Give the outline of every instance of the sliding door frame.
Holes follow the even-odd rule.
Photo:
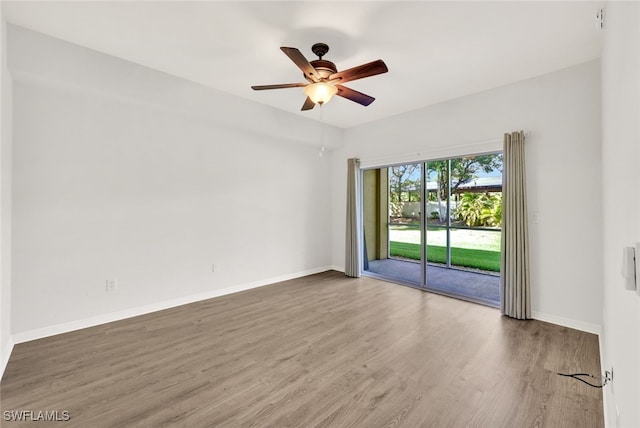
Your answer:
[[[427,166],[429,162],[447,160],[447,184],[448,188],[446,206],[446,246],[447,250],[446,265],[447,269],[464,270],[451,264],[451,191],[451,160],[460,157],[496,154],[502,152],[501,139],[484,143],[492,146],[483,149],[466,151],[461,154],[458,153],[417,159],[408,159],[404,161],[386,162],[361,161],[361,177],[364,171],[385,168],[389,169],[395,166],[415,164],[419,164],[421,169],[420,176],[420,202],[421,206],[420,227],[420,285],[410,281],[378,274],[364,270],[362,266],[362,274],[384,280],[390,280],[395,283],[426,291],[448,295],[438,290],[429,288],[426,276],[428,249],[427,243],[428,225],[428,218],[426,211],[428,195],[427,182],[428,177]],[[361,206],[360,215],[364,217],[364,202],[363,181],[361,178],[360,185],[361,195],[360,200]],[[364,250],[364,218],[361,218],[361,233],[362,247]],[[453,229],[468,229],[473,230],[480,229],[473,227],[457,226]],[[387,232],[387,250],[390,254],[390,236]],[[391,220],[387,211],[387,229]],[[485,230],[502,230],[495,228],[479,228]],[[390,188],[387,188],[387,196],[390,201]],[[456,294],[455,298],[465,298]],[[470,298],[467,300],[476,301]]]

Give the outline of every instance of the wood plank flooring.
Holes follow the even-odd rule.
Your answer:
[[[0,387],[2,426],[123,427],[433,427],[603,427],[602,391],[557,375],[556,371],[600,373],[597,336],[537,321],[517,321],[500,316],[498,310],[368,278],[350,279],[332,271],[15,346]],[[4,410],[69,411],[69,422],[6,422]]]

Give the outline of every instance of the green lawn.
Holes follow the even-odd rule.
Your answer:
[[[451,265],[475,268],[490,271],[500,272],[500,252],[483,250],[451,247]],[[420,244],[390,241],[390,255],[417,260],[421,260]],[[442,246],[427,245],[427,261],[437,263],[446,263],[446,247]]]
[[[457,248],[475,249],[500,252],[501,242],[501,232],[490,230],[472,230],[451,228],[450,237],[451,246]],[[399,225],[391,224],[389,227],[389,240],[397,242],[420,244],[421,240],[420,225],[409,224],[407,225]],[[447,238],[446,228],[435,226],[429,226],[426,235],[426,243],[430,246],[446,246]]]

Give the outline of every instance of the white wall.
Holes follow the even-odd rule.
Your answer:
[[[13,247],[13,339],[19,341],[162,307],[163,302],[189,301],[189,295],[196,298],[325,269],[330,263],[330,163],[330,157],[318,157],[317,123],[30,31],[9,26],[9,64],[14,78]],[[110,278],[118,279],[118,291],[107,294],[104,283]],[[333,142],[339,143],[341,132],[333,127],[326,131]]]
[[[604,251],[603,369],[614,368],[614,380],[611,386],[604,389],[608,427],[640,427],[640,297],[634,292],[624,290],[620,269],[622,248],[640,241],[640,183],[638,176],[640,155],[640,3],[611,2],[606,5],[602,68],[602,145],[604,213],[603,217]]]
[[[0,7],[0,138],[0,379],[8,361],[13,346],[11,338],[11,210],[11,172],[12,168],[11,157],[12,138],[11,133],[12,123],[11,118],[12,92],[11,79],[7,67],[7,26],[2,15],[2,8]]]
[[[529,211],[539,213],[539,224],[530,223],[531,253],[532,306],[534,317],[590,331],[598,332],[601,326],[602,270],[600,143],[600,62],[592,62],[514,84],[436,105],[345,131],[345,146],[334,153],[333,192],[333,265],[344,266],[344,231],[346,158],[359,157],[364,165],[424,159],[501,149],[503,133],[522,129],[531,133],[526,145]]]

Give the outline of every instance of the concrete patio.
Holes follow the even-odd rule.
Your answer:
[[[457,269],[452,269],[428,263],[427,270],[427,290],[496,307],[500,306],[500,276],[491,274]],[[393,259],[386,259],[369,261],[365,272],[374,276],[409,285],[420,287],[421,279],[421,263],[391,258]]]

